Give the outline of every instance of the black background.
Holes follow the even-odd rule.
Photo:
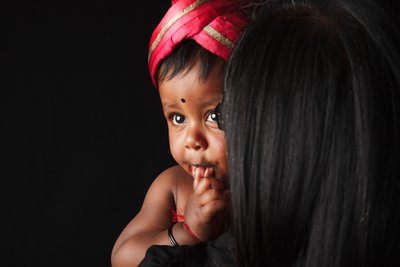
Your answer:
[[[163,169],[174,164],[169,151],[166,124],[163,117],[157,90],[153,88],[147,68],[147,51],[151,33],[170,5],[170,1],[101,1],[64,1],[40,2],[36,1],[14,2],[12,7],[2,8],[1,44],[0,121],[1,126],[0,213],[0,266],[111,266],[110,257],[113,244],[124,227],[139,210],[147,188],[153,180]]]

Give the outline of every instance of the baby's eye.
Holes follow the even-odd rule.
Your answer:
[[[216,110],[212,110],[214,111],[211,111],[208,115],[206,120],[211,122],[215,122],[217,123],[219,119],[219,114]]]
[[[207,117],[207,121],[214,122],[212,123],[217,123],[218,128],[221,130],[223,130],[223,123],[220,110],[220,104],[218,104],[214,110],[209,113]]]
[[[175,113],[174,113],[170,116],[172,117],[172,121],[174,125],[179,125],[185,122],[186,121],[185,116],[181,115],[183,114]]]

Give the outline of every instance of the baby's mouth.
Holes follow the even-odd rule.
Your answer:
[[[189,165],[189,170],[193,177],[195,176],[195,173],[196,169],[200,168],[204,169],[203,170],[204,173],[207,169],[214,177],[215,173],[215,166],[213,164],[203,163],[198,164],[192,163],[190,164]]]

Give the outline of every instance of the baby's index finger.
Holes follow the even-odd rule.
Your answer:
[[[214,171],[213,167],[206,167],[205,171],[204,172],[204,176],[205,178],[209,178],[213,176],[214,175]]]
[[[200,180],[200,179],[204,177],[204,173],[205,171],[203,167],[198,166],[194,166],[192,169],[192,174],[194,179],[193,184],[193,189],[196,189]]]

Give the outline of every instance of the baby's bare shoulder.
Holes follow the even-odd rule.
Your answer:
[[[162,183],[170,184],[173,185],[191,182],[192,181],[192,177],[180,166],[179,165],[175,165],[175,166],[170,167],[162,172],[156,179],[155,181]]]
[[[175,165],[175,166],[170,167],[163,171],[160,175],[170,175],[174,176],[176,175],[180,176],[184,175],[188,175],[184,169],[180,166],[179,165]]]
[[[168,192],[174,197],[175,204],[178,199],[182,200],[186,199],[188,195],[192,192],[193,183],[193,179],[183,168],[178,165],[176,165],[165,170],[155,179],[151,187],[152,194],[158,194],[162,193],[159,191]]]
[[[171,203],[170,205],[175,206],[177,200],[183,198],[179,195],[190,193],[192,186],[192,180],[191,176],[186,173],[184,169],[178,165],[166,169],[162,172],[155,178],[150,187],[146,195],[143,207],[141,208],[145,208],[149,206],[148,203],[151,203],[150,207],[154,210],[153,203]]]

